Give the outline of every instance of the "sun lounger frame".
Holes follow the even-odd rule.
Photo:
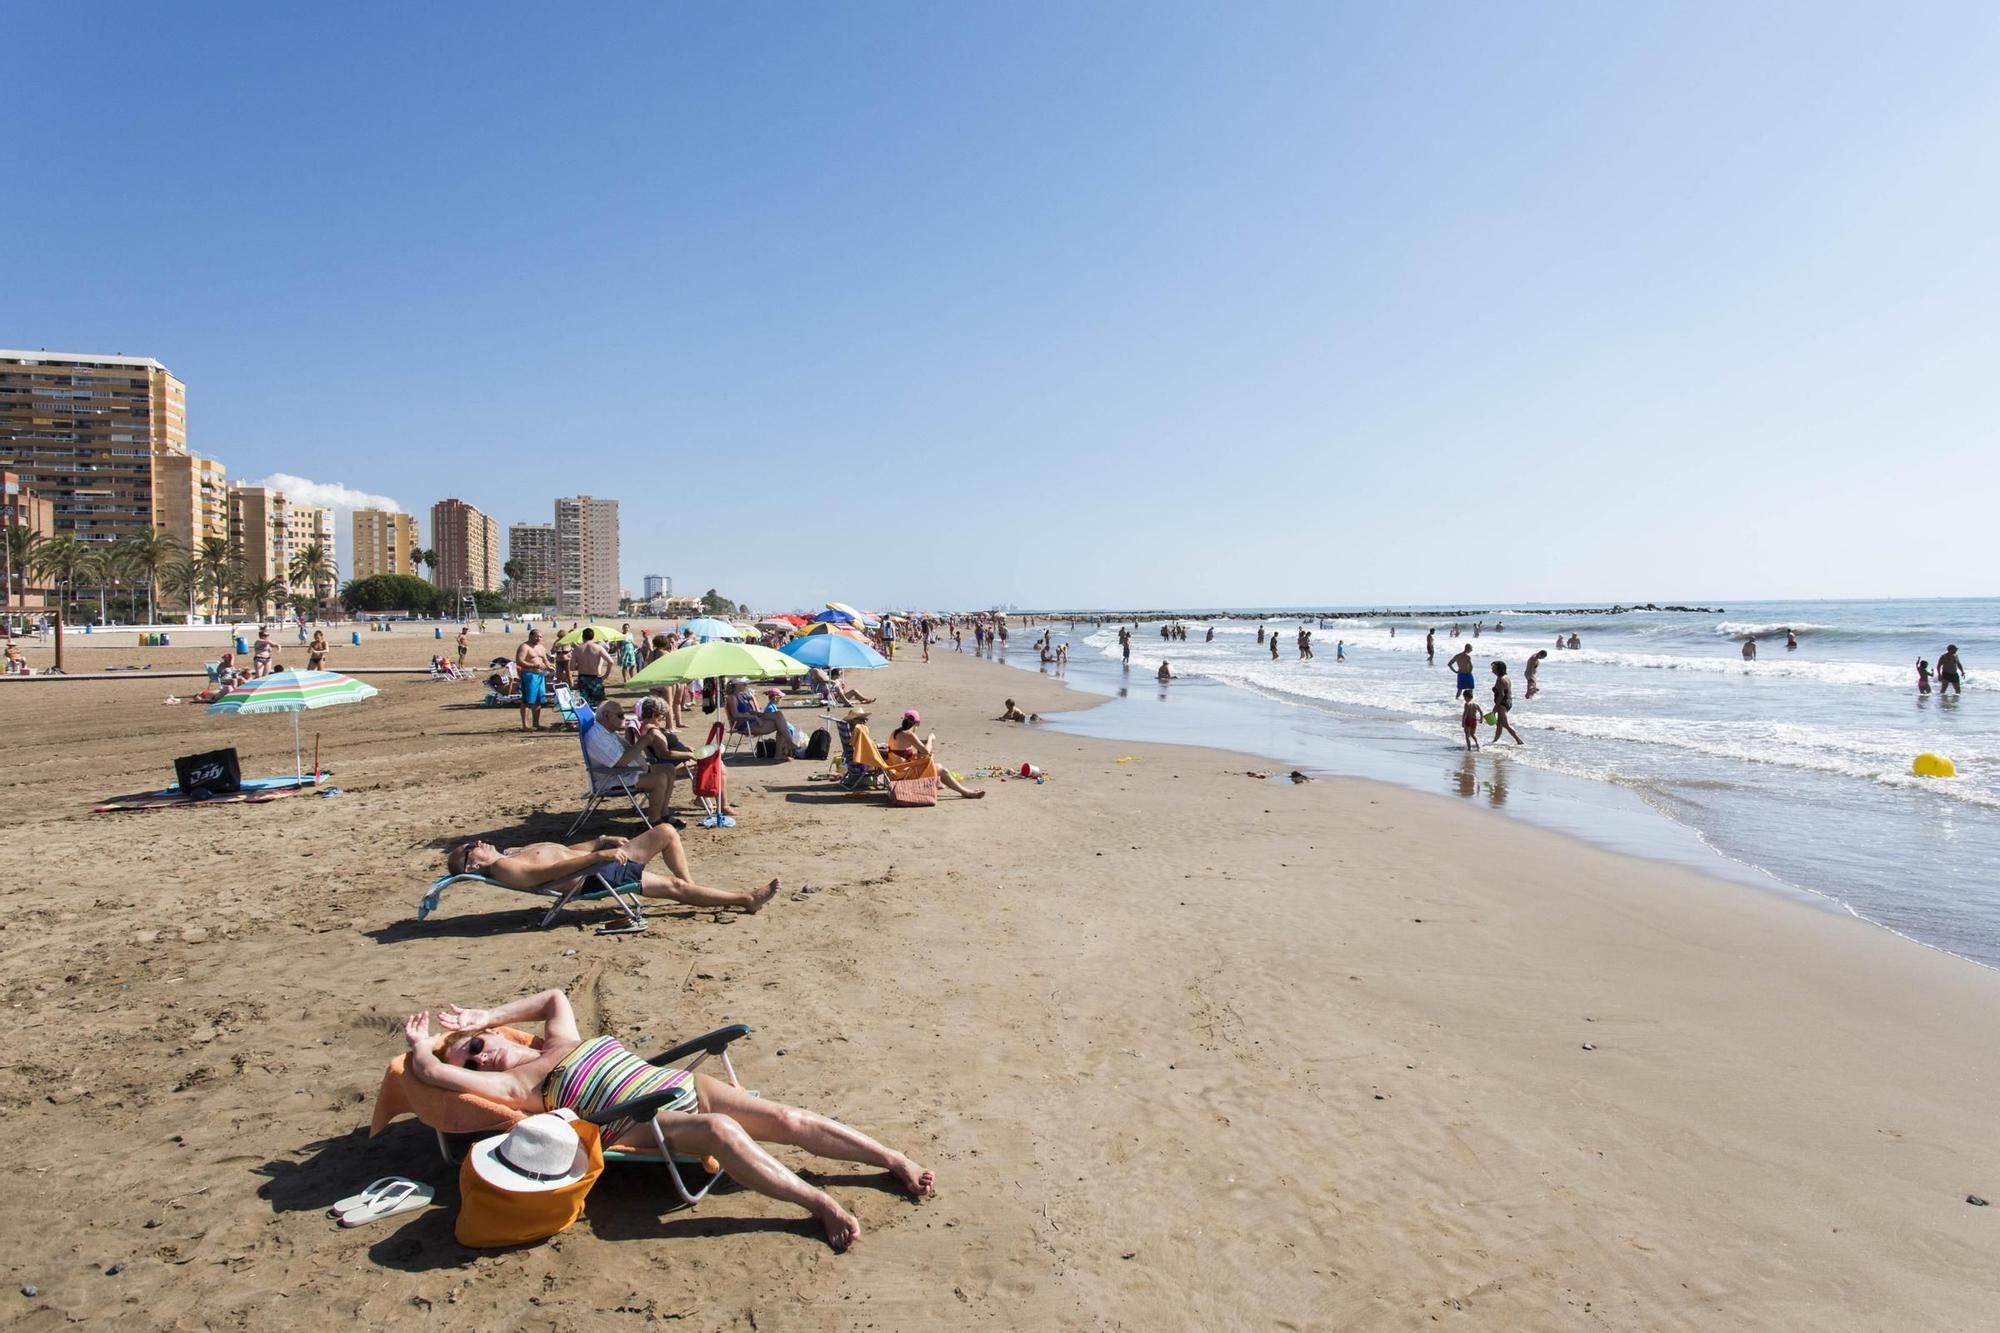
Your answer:
[[[518,889],[482,875],[467,873],[442,876],[432,884],[418,905],[417,918],[420,923],[436,908],[443,889],[459,883],[473,883],[550,900],[550,905],[540,918],[538,928],[549,928],[564,908],[572,902],[591,902],[611,899],[621,914],[620,921],[600,926],[595,933],[602,935],[641,933],[649,926],[639,896],[612,884],[597,872],[586,873],[568,890],[559,890],[553,887]]]

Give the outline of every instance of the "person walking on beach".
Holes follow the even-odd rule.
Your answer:
[[[1526,698],[1533,699],[1538,692],[1537,673],[1540,662],[1548,656],[1548,649],[1538,651],[1529,657],[1525,668],[1526,690]]]
[[[1434,666],[1435,660],[1435,627],[1427,629],[1425,640],[1425,648],[1428,665]]]
[[[1942,655],[1937,659],[1936,670],[1938,685],[1938,692],[1940,696],[1948,692],[1957,695],[1961,694],[1961,680],[1963,669],[1956,644],[1950,644]]]
[[[253,677],[261,677],[270,673],[275,647],[270,637],[268,626],[260,626],[253,650]]]
[[[1476,680],[1473,674],[1473,660],[1470,650],[1472,645],[1468,642],[1463,645],[1460,652],[1448,660],[1447,668],[1455,673],[1455,692],[1476,689]]]
[[[1481,715],[1476,702],[1475,692],[1469,688],[1460,692],[1462,702],[1461,721],[1464,738],[1464,747],[1468,752],[1481,749],[1477,734],[1477,729],[1481,720]]]
[[[307,670],[323,670],[328,647],[324,631],[315,629],[307,649]]]
[[[1493,739],[1497,744],[1503,731],[1512,737],[1517,745],[1523,744],[1522,739],[1512,727],[1509,718],[1512,700],[1512,685],[1506,674],[1507,668],[1504,661],[1496,660],[1490,664],[1494,675],[1492,691],[1495,732]]]
[[[517,650],[515,657],[521,692],[520,725],[523,730],[530,730],[530,713],[533,718],[532,729],[541,730],[540,714],[547,697],[547,687],[551,664],[548,651],[542,646],[540,628],[531,628],[524,643]]]

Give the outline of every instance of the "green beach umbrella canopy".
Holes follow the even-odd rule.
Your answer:
[[[292,713],[295,744],[295,776],[303,777],[298,715],[304,711],[360,701],[380,693],[373,687],[339,672],[286,670],[240,683],[208,708],[209,714],[249,714]]]
[[[626,684],[631,688],[644,689],[657,685],[721,677],[742,677],[748,679],[764,679],[804,675],[807,669],[804,664],[783,653],[756,645],[725,641],[715,641],[679,648],[656,659],[641,670]]]
[[[558,645],[574,645],[582,641],[582,633],[585,628],[594,630],[594,641],[621,641],[630,637],[612,625],[592,624],[587,626],[581,625],[564,634],[556,641]]]

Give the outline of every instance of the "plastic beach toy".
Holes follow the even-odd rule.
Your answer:
[[[1912,772],[1919,776],[1942,778],[1954,777],[1956,772],[1954,762],[1943,756],[1927,752],[1918,755],[1912,763]]]

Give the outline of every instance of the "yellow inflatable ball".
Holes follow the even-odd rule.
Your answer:
[[[1929,752],[1917,755],[1912,766],[1913,773],[1919,776],[1939,778],[1955,777],[1955,766],[1951,759]]]

